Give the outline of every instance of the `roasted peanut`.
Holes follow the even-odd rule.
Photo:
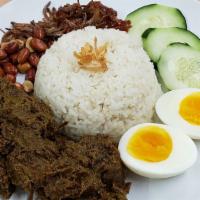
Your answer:
[[[44,39],[45,35],[45,32],[43,28],[39,26],[35,26],[33,30],[33,37],[43,40],[41,39]]]
[[[34,68],[32,68],[27,71],[25,79],[33,82],[35,81],[35,77],[36,71]]]
[[[5,74],[2,68],[0,66],[0,77],[6,76],[5,75]]]
[[[33,88],[33,83],[31,81],[27,80],[25,80],[23,84],[24,91],[28,93],[32,92],[34,87]]]
[[[17,39],[15,40],[18,45],[19,45],[19,49],[21,49],[25,46],[25,42],[23,40]]]
[[[17,68],[20,73],[27,73],[32,67],[27,61],[26,63],[20,64],[17,65]]]
[[[18,52],[16,53],[9,56],[11,57],[9,57],[13,64],[17,64],[18,62]]]
[[[25,43],[26,48],[28,48],[31,53],[35,51],[34,50],[31,46],[30,43],[32,39],[32,37],[29,37],[26,41],[26,45]]]
[[[6,77],[6,79],[13,83],[17,82],[16,81],[16,76],[11,74],[7,74]]]
[[[15,75],[17,74],[17,69],[13,64],[9,63],[5,63],[4,65],[3,63],[3,69],[6,74],[10,74]]]
[[[50,40],[50,41],[47,42],[47,45],[49,49],[53,43],[54,42]]]
[[[7,53],[4,51],[6,50],[0,49],[0,60],[2,60],[6,58],[7,57]]]
[[[16,88],[20,89],[24,89],[23,85],[20,83],[15,83]]]
[[[16,41],[12,41],[10,42],[2,43],[1,46],[2,49],[6,51],[7,54],[12,54],[18,51],[19,50],[19,46],[17,42]]]
[[[0,65],[2,65],[9,62],[9,58],[4,58],[6,59],[0,60]]]
[[[29,57],[29,61],[31,65],[37,67],[38,64],[40,59],[39,56],[38,57],[36,53],[32,53]]]
[[[18,57],[17,59],[19,64],[21,64],[25,63],[28,59],[30,55],[30,50],[28,48],[24,48],[19,52]]]
[[[48,48],[46,44],[41,40],[36,38],[33,38],[30,42],[30,46],[35,50],[39,52],[43,52]]]

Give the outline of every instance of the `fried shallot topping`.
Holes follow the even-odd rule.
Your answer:
[[[107,71],[107,64],[106,55],[107,51],[108,43],[105,43],[104,45],[97,47],[97,39],[95,36],[94,40],[94,44],[93,46],[89,43],[87,43],[82,47],[80,52],[74,52],[74,56],[78,59],[78,63],[81,69],[83,69],[94,72],[103,72]]]

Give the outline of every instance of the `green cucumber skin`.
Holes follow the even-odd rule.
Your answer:
[[[142,39],[144,39],[144,40],[148,38],[148,36],[157,28],[150,28],[146,30],[142,35]]]
[[[161,52],[165,50],[170,43],[183,43],[187,44],[191,46],[195,49],[200,51],[200,40],[197,35],[196,35],[190,31],[177,27],[172,27],[170,28],[152,28],[148,29],[144,32],[142,36],[143,42],[143,46],[145,50],[149,55],[151,59],[154,63],[157,63],[161,54],[163,53]],[[158,42],[158,45],[156,45],[156,42]]]
[[[144,6],[137,9],[128,14],[126,18],[129,18],[130,19],[133,15],[139,11],[140,11],[147,8],[154,7],[160,4],[150,4],[145,6]]]
[[[145,10],[145,9],[149,9],[159,7],[163,7],[171,9],[174,9],[174,13],[176,11],[179,16],[181,16],[183,21],[182,20],[183,25],[182,26],[184,27],[181,27],[187,29],[187,23],[185,18],[183,14],[178,8],[170,7],[160,4],[150,4],[145,6],[144,6],[137,9],[133,11],[127,15],[126,19],[131,20],[134,16],[135,15],[139,12]]]
[[[140,14],[148,11],[148,12],[152,10],[153,13],[154,8],[157,12],[158,11],[162,9],[166,11],[168,10],[170,14],[170,11],[172,16],[172,14],[176,16],[179,21],[178,25],[172,25],[168,27],[174,27],[174,26],[182,28],[187,29],[187,23],[185,18],[183,14],[179,9],[159,4],[151,4],[139,8],[132,12],[127,15],[126,19],[131,21],[133,27],[130,31],[134,28],[134,24],[138,23],[136,22],[134,18],[138,16]],[[158,27],[148,27],[151,28],[160,28]]]
[[[200,78],[196,78],[198,79],[193,81],[193,77],[193,76],[200,77],[200,65],[194,67],[198,69],[195,69],[195,73],[191,68],[192,64],[190,63],[196,60],[196,64],[200,63],[200,51],[198,51],[194,49],[186,44],[178,43],[174,43],[170,45],[169,45],[165,51],[164,51],[159,60],[158,65],[158,70],[161,77],[164,82],[164,85],[170,90],[192,87],[193,88],[200,88]],[[192,84],[184,81],[177,78],[176,65],[177,59],[181,58],[179,59],[185,59],[187,63],[189,63],[188,69],[187,67],[186,70],[186,74],[183,75],[187,78],[185,79],[190,78],[189,81],[191,81],[192,79]],[[184,73],[181,68],[179,68],[180,75],[179,73],[178,76],[182,76],[182,73]],[[184,60],[183,66],[185,65],[185,61]],[[179,64],[179,67],[182,67],[182,65],[180,66]],[[192,75],[191,77],[191,73],[192,71]]]

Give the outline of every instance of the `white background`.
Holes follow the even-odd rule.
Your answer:
[[[141,177],[131,173],[127,179],[133,182],[128,198],[130,200],[200,200],[200,157],[195,165],[189,170],[184,174],[177,177],[172,178],[163,180],[153,180]],[[152,3],[160,3],[176,7],[180,9],[184,14],[187,20],[188,28],[195,33],[200,36],[200,1],[196,0],[101,0],[108,6],[110,6],[117,10],[119,14],[119,16],[123,18],[130,12],[141,6],[146,5]],[[48,1],[44,0],[14,0],[6,5],[0,8],[0,28],[10,27],[9,26],[10,21],[23,22],[28,22],[34,19],[36,20],[42,18],[42,9]],[[66,2],[71,3],[75,1],[63,0],[52,0],[54,6],[60,6],[66,3]],[[26,200],[25,195],[19,193],[12,196],[11,200]],[[198,148],[200,153],[200,142],[196,142]],[[88,1],[80,0],[81,3],[85,3]]]

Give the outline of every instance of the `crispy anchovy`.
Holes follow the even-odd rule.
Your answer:
[[[69,32],[75,30],[83,28],[87,26],[95,26],[98,28],[113,28],[118,29],[124,31],[128,31],[131,26],[130,21],[123,20],[117,19],[117,12],[111,8],[109,8],[97,1],[91,1],[86,5],[80,5],[79,0],[73,4],[67,4],[57,9],[55,8],[50,8],[51,2],[49,2],[44,6],[43,11],[43,19],[38,22],[31,21],[30,23],[21,23],[11,22],[11,28],[4,30],[0,29],[4,34],[2,40],[3,43],[12,39],[22,39],[26,40],[28,38],[33,36],[33,30],[34,26],[39,26],[43,28],[46,32],[46,36],[45,41],[50,42],[55,40],[64,34]]]

